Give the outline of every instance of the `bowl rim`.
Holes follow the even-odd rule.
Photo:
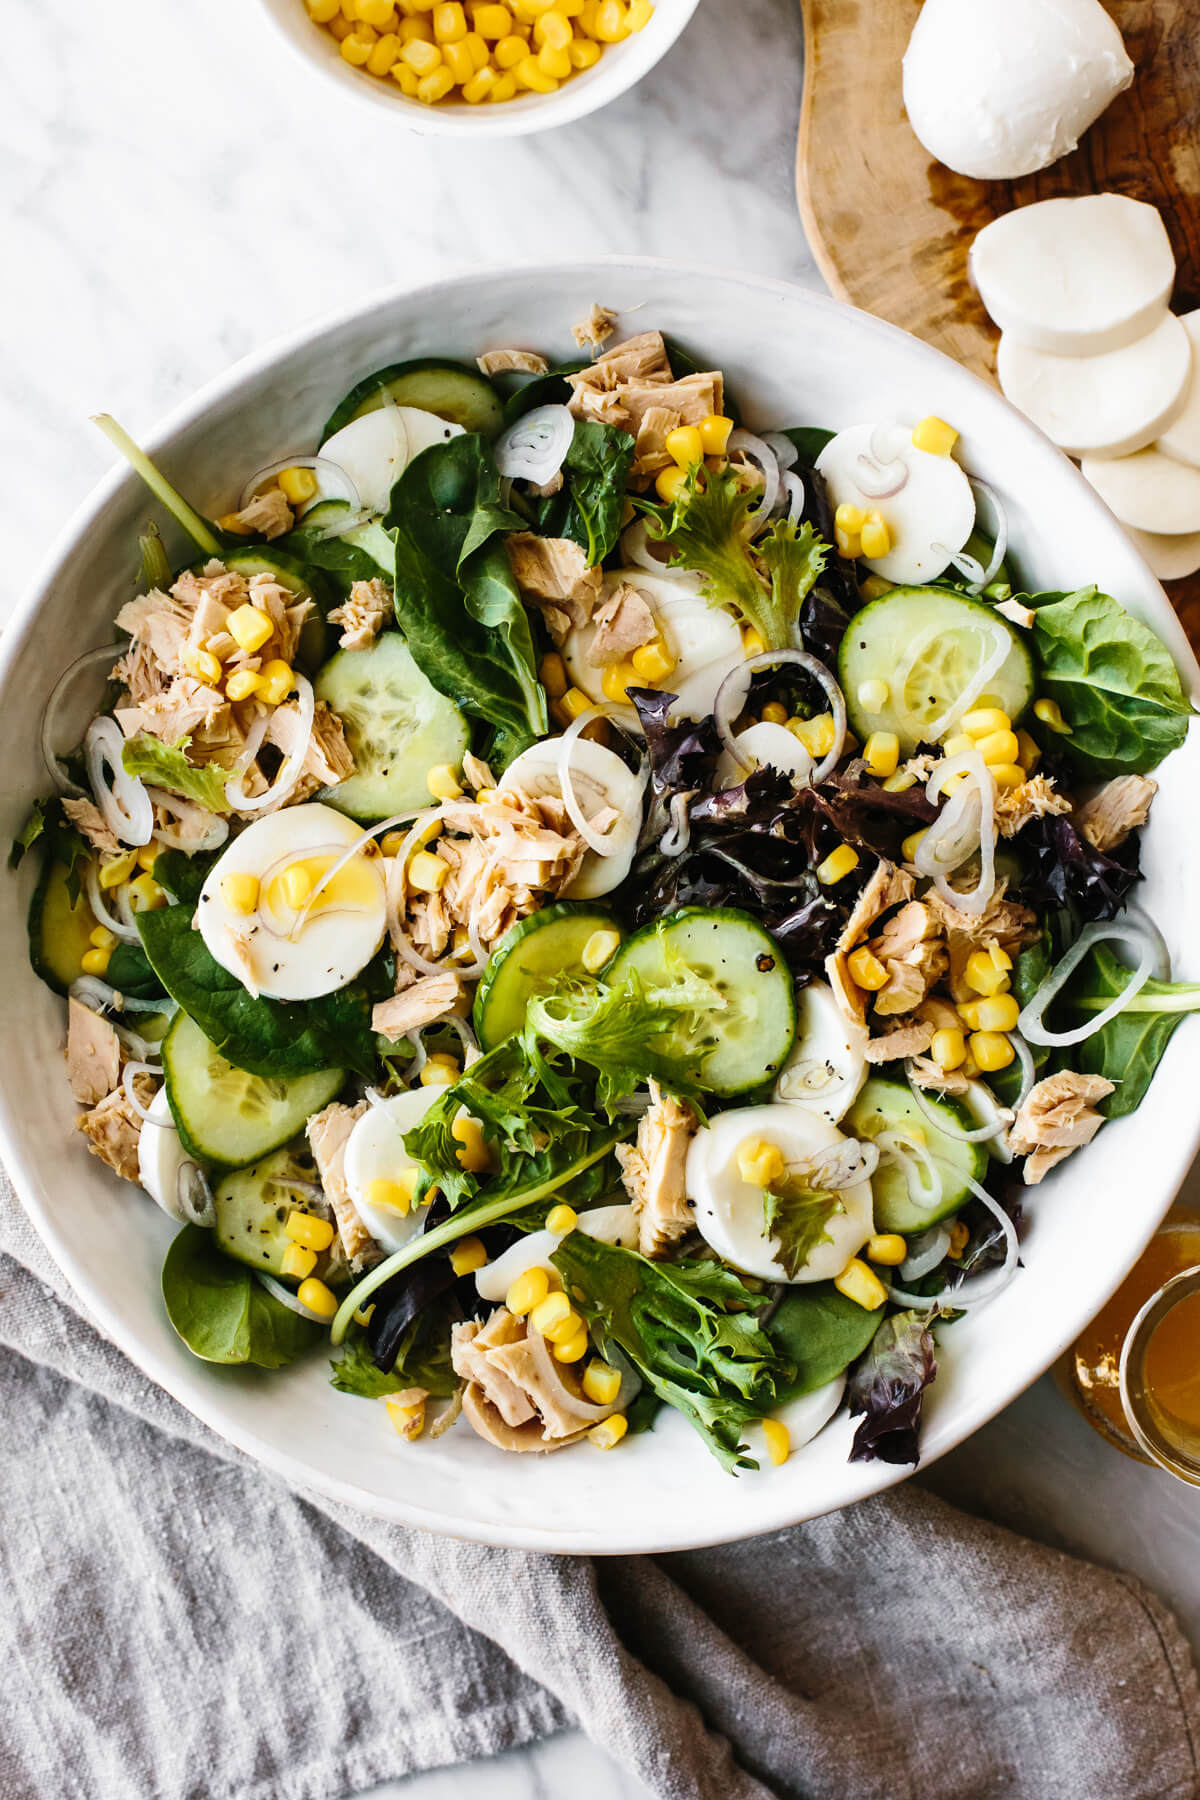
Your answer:
[[[25,1155],[9,1117],[8,1096],[0,1093],[0,1157],[26,1213],[56,1265],[101,1329],[140,1370],[219,1437],[300,1490],[318,1493],[361,1514],[468,1542],[555,1554],[659,1554],[739,1540],[683,1526],[646,1545],[606,1544],[592,1532],[554,1531],[524,1522],[483,1523],[428,1510],[411,1500],[379,1495],[308,1464],[226,1419],[218,1393],[178,1393],[174,1365],[132,1334],[87,1265],[57,1233],[38,1202],[36,1167],[44,1158]],[[253,350],[205,383],[141,435],[151,456],[250,381],[289,356],[388,305],[434,304],[443,289],[489,288],[536,271],[552,279],[591,280],[597,272],[622,270],[636,276],[673,275],[738,283],[827,315],[854,314],[859,330],[904,348],[902,354],[933,366],[947,363],[987,396],[989,406],[1003,408],[1032,439],[1039,439],[1069,466],[1081,495],[1107,533],[1122,528],[1081,474],[1044,434],[981,377],[895,325],[829,296],[780,278],[659,257],[614,255],[533,264],[527,261],[454,270],[419,285],[390,284],[341,307],[330,309]],[[25,636],[63,564],[122,487],[139,479],[120,462],[98,481],[60,530],[0,638],[0,699],[23,649]],[[922,1470],[962,1443],[1012,1403],[1066,1351],[1083,1322],[1073,1318],[1053,1336],[1018,1385],[990,1395],[971,1391],[943,1442],[922,1454]],[[1144,1218],[1144,1232],[1124,1266],[1113,1272],[1109,1294],[1123,1281],[1158,1227],[1200,1149],[1199,1111],[1182,1121],[1171,1155],[1164,1157],[1162,1202]],[[1135,546],[1129,547],[1154,592],[1155,628],[1168,644],[1194,696],[1200,694],[1200,667],[1167,596]],[[779,1501],[754,1520],[754,1535],[783,1530],[812,1517],[791,1487],[779,1483]],[[858,1503],[906,1481],[916,1469],[875,1463],[869,1486],[824,1511]]]
[[[535,134],[580,120],[607,105],[641,81],[672,48],[693,17],[700,0],[669,0],[674,14],[659,33],[652,18],[639,34],[606,48],[619,52],[615,57],[604,56],[593,71],[584,71],[550,94],[529,94],[500,106],[426,106],[343,62],[306,45],[300,26],[314,33],[319,30],[303,11],[302,0],[259,0],[260,10],[294,56],[345,95],[389,110],[401,126],[417,135],[505,139]]]

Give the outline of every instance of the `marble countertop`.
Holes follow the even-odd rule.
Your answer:
[[[375,108],[359,107],[286,57],[256,6],[222,0],[191,8],[153,0],[102,0],[88,8],[43,0],[8,17],[0,143],[8,170],[4,215],[8,273],[0,298],[8,357],[0,385],[0,452],[5,470],[7,527],[0,618],[7,616],[64,519],[112,460],[87,415],[112,410],[135,435],[234,360],[319,313],[386,285],[417,282],[466,266],[616,252],[658,253],[770,273],[820,287],[793,203],[793,164],[803,51],[797,0],[704,0],[684,37],[637,90],[596,117],[543,137],[488,144],[418,138]],[[961,1504],[1141,1575],[1172,1603],[1200,1640],[1200,1574],[1194,1493],[1110,1450],[1066,1405],[1048,1377],[930,1474],[930,1484]],[[378,1789],[377,1800],[503,1800],[573,1789],[593,1800],[632,1800],[644,1791],[574,1733],[527,1752]]]

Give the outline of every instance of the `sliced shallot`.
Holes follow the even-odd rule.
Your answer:
[[[116,720],[106,714],[92,719],[84,738],[84,754],[88,777],[95,801],[108,827],[123,844],[139,848],[149,844],[154,832],[153,807],[143,782],[125,771],[122,760],[124,737]]]
[[[533,409],[518,420],[495,441],[492,447],[496,468],[501,476],[510,479],[522,479],[538,485],[545,485],[560,471],[574,435],[575,421],[568,408],[561,404],[548,404]]]
[[[257,812],[268,806],[283,804],[300,779],[311,742],[315,708],[315,698],[312,686],[307,677],[297,671],[292,676],[298,699],[297,740],[272,781],[262,793],[254,796],[247,795],[244,788],[244,776],[252,758],[243,762],[250,748],[250,737],[225,786],[226,798],[231,807],[239,813]],[[266,715],[258,739],[259,746],[266,729]]]
[[[319,455],[303,454],[281,459],[259,470],[245,483],[238,500],[237,511],[244,509],[262,486],[271,478],[290,468],[299,467],[310,469],[321,477],[323,487],[341,488],[341,494],[325,494],[323,498],[344,498],[354,513],[362,510],[362,503],[357,486],[349,473],[333,460]]]
[[[1081,1043],[1092,1036],[1125,1009],[1155,972],[1159,962],[1158,946],[1140,919],[1128,918],[1092,923],[1085,927],[1076,941],[1037,989],[1018,1017],[1017,1029],[1029,1045],[1064,1047]],[[1139,950],[1138,963],[1121,992],[1085,1024],[1065,1032],[1051,1032],[1044,1024],[1044,1013],[1088,952],[1099,942],[1124,941]]]

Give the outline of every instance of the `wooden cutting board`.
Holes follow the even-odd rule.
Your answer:
[[[1182,313],[1200,304],[1200,0],[1105,0],[1136,66],[1134,83],[1086,134],[1078,150],[1043,172],[1011,182],[981,182],[955,174],[930,158],[908,125],[901,98],[901,60],[920,8],[918,0],[801,0],[805,34],[805,82],[797,155],[797,189],[800,212],[816,260],[833,293],[906,329],[993,381],[996,332],[967,278],[967,253],[974,235],[991,220],[1016,206],[1055,196],[1116,190],[1160,208],[1179,264],[1173,306]],[[1200,648],[1200,581],[1200,574],[1168,589],[1195,644]]]

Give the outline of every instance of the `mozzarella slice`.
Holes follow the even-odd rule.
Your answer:
[[[196,917],[205,944],[215,959],[252,991],[281,1000],[309,999],[334,991],[352,980],[380,949],[387,928],[386,887],[378,856],[359,853],[333,879],[304,918],[285,899],[280,877],[293,865],[304,871],[313,887],[346,849],[362,840],[361,828],[343,814],[318,802],[284,808],[252,823],[235,838],[213,868],[202,888]],[[259,910],[249,916],[233,910],[225,897],[224,880],[235,873],[254,876],[259,882]]]
[[[1175,278],[1175,259],[1158,209],[1115,193],[1048,199],[1001,215],[976,235],[969,256],[969,273],[988,312],[1012,343],[1065,356],[1089,356],[1119,349],[1148,334],[1165,314]]]
[[[737,622],[724,608],[711,606],[703,595],[700,575],[657,576],[635,567],[613,571],[608,578],[612,583],[627,582],[644,597],[654,613],[661,634],[677,664],[670,675],[655,685],[677,696],[673,716],[699,718],[709,715],[722,680],[745,655]],[[571,630],[562,651],[572,682],[596,702],[603,700],[603,669],[588,663],[588,653],[595,634],[594,626],[590,624]]]
[[[404,406],[395,409],[400,413],[406,429],[408,442],[408,462],[412,461],[423,451],[433,445],[447,442],[464,433],[464,427],[427,410]]]
[[[963,469],[950,457],[919,450],[913,445],[911,430],[903,426],[863,424],[841,431],[823,448],[815,466],[826,482],[834,508],[845,503],[866,511],[877,510],[889,528],[893,547],[885,557],[863,561],[872,571],[899,585],[924,584],[942,572],[971,535],[976,517],[975,500]],[[886,470],[897,469],[902,461],[908,474],[898,492],[879,497],[878,489],[886,483]],[[859,486],[860,477],[868,482],[866,488]]]
[[[1165,454],[1196,467],[1200,467],[1200,309],[1179,317],[1179,322],[1187,334],[1192,350],[1192,362],[1187,391],[1182,409],[1158,440],[1155,447]]]
[[[1116,26],[1095,0],[924,0],[903,61],[903,98],[913,131],[930,154],[958,173],[984,180],[1010,180],[1043,169],[1075,148],[1079,138],[1133,78],[1133,67]]]
[[[739,761],[727,750],[723,751],[716,768],[716,787],[723,788],[743,783],[752,768],[769,766],[791,776],[798,782],[807,781],[813,767],[813,760],[798,739],[784,726],[768,721],[761,721],[737,734],[735,741],[743,760]]]
[[[169,1105],[165,1085],[155,1093],[146,1110],[155,1123],[143,1120],[138,1140],[138,1180],[157,1205],[173,1219],[187,1221],[179,1200],[179,1179],[181,1170],[192,1161],[182,1144]]]
[[[394,1181],[417,1173],[417,1166],[404,1150],[403,1137],[422,1119],[441,1094],[439,1087],[412,1088],[385,1100],[371,1102],[347,1139],[344,1160],[344,1176],[350,1197],[366,1229],[388,1252],[397,1251],[423,1230],[430,1203],[405,1213],[374,1203],[368,1196],[373,1181]]]
[[[462,434],[463,428],[422,409],[387,404],[363,415],[338,431],[321,445],[319,455],[340,466],[354,482],[363,506],[380,515],[388,509],[392,487],[407,465],[424,449]],[[318,469],[319,498],[345,498],[342,489],[326,491]]]
[[[495,1304],[502,1303],[511,1284],[521,1275],[534,1268],[543,1268],[549,1276],[556,1274],[551,1258],[565,1234],[542,1230],[521,1238],[490,1263],[483,1266],[476,1274],[476,1287],[480,1297]],[[614,1204],[592,1209],[579,1215],[578,1226],[573,1228],[598,1241],[631,1249],[636,1248],[638,1241],[637,1217],[632,1205]]]
[[[997,350],[997,374],[1003,393],[1059,446],[1073,455],[1122,456],[1146,447],[1170,425],[1183,406],[1191,369],[1191,348],[1188,336],[1176,318],[1166,313],[1144,338],[1095,356],[1060,355],[1028,347],[1003,333]]]
[[[642,826],[644,784],[613,751],[577,735],[570,744],[570,780],[576,801],[584,817],[589,821],[605,807],[615,808],[618,817],[605,836],[605,855],[589,849],[577,874],[564,892],[569,898],[592,898],[608,893],[623,880],[631,865]],[[502,792],[518,789],[536,798],[542,796],[561,797],[560,762],[561,736],[554,736],[538,742],[519,755],[505,771],[498,788]]]
[[[838,1410],[845,1391],[846,1377],[843,1373],[820,1388],[799,1396],[777,1408],[771,1416],[785,1426],[788,1431],[790,1450],[795,1451],[815,1438]],[[757,1424],[747,1428],[747,1439],[762,1468],[770,1466],[761,1425]]]
[[[696,1227],[722,1258],[742,1271],[770,1281],[807,1283],[835,1278],[873,1232],[872,1192],[867,1179],[840,1191],[844,1210],[829,1218],[827,1241],[816,1246],[798,1276],[790,1278],[776,1258],[772,1240],[764,1235],[764,1191],[742,1179],[738,1165],[738,1148],[749,1138],[759,1138],[778,1146],[787,1161],[797,1163],[846,1141],[833,1124],[808,1109],[783,1102],[723,1112],[696,1134],[688,1151],[685,1188],[693,1204]]]
[[[1143,531],[1133,526],[1125,526],[1127,534],[1160,581],[1173,581],[1183,579],[1200,570],[1200,531],[1177,535],[1165,535]]]
[[[1123,457],[1084,456],[1081,465],[1083,474],[1122,523],[1144,531],[1168,535],[1181,535],[1200,531],[1200,470],[1161,454],[1157,449],[1150,448]]]
[[[775,1085],[775,1100],[805,1107],[834,1124],[841,1120],[863,1086],[868,1072],[866,1049],[871,1037],[867,1027],[850,1024],[841,1010],[830,986],[816,979],[796,991],[797,1027],[795,1045]]]

